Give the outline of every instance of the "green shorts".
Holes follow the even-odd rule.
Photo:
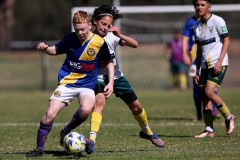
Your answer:
[[[113,93],[114,93],[116,97],[120,97],[126,104],[128,104],[137,100],[137,97],[134,91],[125,77],[121,77],[119,78],[114,80],[114,84]],[[103,93],[104,88],[109,81],[107,76],[102,76],[104,77],[99,76],[95,86],[95,95],[97,95],[99,93]]]
[[[183,63],[184,62],[180,62],[176,63],[171,63],[171,72],[174,74],[176,74],[180,73],[185,72],[185,67]]]
[[[220,73],[216,74],[214,74],[214,68],[206,69],[201,69],[201,73],[199,81],[199,85],[200,87],[206,85],[207,81],[211,82],[215,84],[216,84],[216,86],[220,87],[220,86],[222,82],[224,77],[227,70],[227,66],[222,66],[222,69]]]

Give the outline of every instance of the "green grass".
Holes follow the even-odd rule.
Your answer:
[[[79,107],[76,99],[70,106],[65,108],[58,116],[55,121],[51,132],[46,143],[44,156],[30,159],[47,159],[51,160],[58,159],[81,159],[116,160],[154,160],[152,159],[175,160],[237,160],[240,156],[240,124],[237,118],[235,131],[229,137],[225,133],[224,118],[215,121],[215,138],[194,139],[193,136],[203,130],[204,126],[203,122],[191,122],[189,119],[195,115],[195,110],[192,99],[191,90],[185,93],[179,92],[164,91],[138,90],[136,93],[147,113],[151,129],[157,133],[165,143],[165,148],[160,148],[154,147],[150,142],[139,138],[138,134],[140,129],[127,106],[119,99],[116,99],[114,95],[107,101],[107,105],[104,111],[102,124],[98,136],[94,154],[88,155],[84,153],[81,157],[74,157],[66,153],[59,145],[59,133],[61,129],[71,118],[73,113]],[[38,124],[48,105],[48,99],[52,92],[30,91],[8,91],[0,93],[0,100],[1,104],[0,111],[0,134],[1,138],[0,145],[0,160],[14,160],[25,159],[25,153],[35,147]],[[233,89],[226,89],[222,88],[219,92],[232,112],[238,117],[240,116],[239,108],[239,88]],[[87,136],[89,135],[89,118],[84,124],[74,130],[80,132]],[[10,126],[10,124],[15,124],[15,126]]]

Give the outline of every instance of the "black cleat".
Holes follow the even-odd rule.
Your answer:
[[[64,144],[64,137],[70,132],[66,131],[68,130],[62,129],[60,133],[60,145],[63,146]]]
[[[44,151],[38,149],[34,149],[34,150],[27,153],[26,152],[26,157],[35,157],[42,156],[44,153]]]

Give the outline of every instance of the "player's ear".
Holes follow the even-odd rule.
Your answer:
[[[208,11],[210,11],[211,7],[211,3],[208,3],[209,5]]]
[[[93,22],[93,24],[96,25],[97,21],[94,17]]]
[[[92,27],[92,23],[90,22],[88,26],[89,26],[89,31]]]

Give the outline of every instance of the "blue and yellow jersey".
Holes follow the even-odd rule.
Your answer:
[[[94,89],[98,74],[98,61],[107,61],[111,60],[111,56],[106,43],[103,38],[91,32],[88,40],[82,43],[80,41],[75,33],[75,32],[66,35],[59,43],[55,45],[57,53],[60,54],[66,54],[66,58],[58,73],[58,85],[63,86],[70,88],[77,88],[82,87],[87,88]]]
[[[182,35],[188,37],[189,39],[189,41],[188,46],[189,44],[190,57],[193,64],[196,64],[196,49],[197,45],[195,43],[195,38],[194,27],[196,24],[198,20],[194,17],[189,18],[187,21],[186,21]]]

